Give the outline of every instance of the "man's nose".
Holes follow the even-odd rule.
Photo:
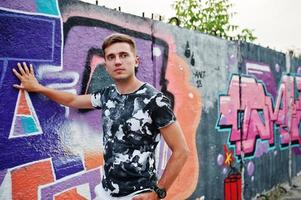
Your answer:
[[[121,60],[119,56],[116,56],[115,60],[115,64],[121,64]]]

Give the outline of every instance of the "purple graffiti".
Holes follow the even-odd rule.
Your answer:
[[[247,166],[247,171],[249,176],[252,176],[254,172],[255,168],[254,163],[251,161],[250,161]]]
[[[78,81],[83,84],[76,85],[76,91],[87,91],[87,90],[91,84],[97,85],[95,90],[105,87],[109,82],[107,77],[108,75],[99,69],[103,64],[103,54],[100,48],[100,46],[105,37],[114,32],[124,32],[125,28],[99,20],[81,17],[70,17],[64,24],[65,35],[64,56],[64,70],[76,70],[79,74],[83,74]],[[127,34],[131,35],[135,39],[137,47],[137,53],[141,61],[138,68],[137,77],[146,82],[148,82],[167,94],[166,87],[165,73],[166,67],[166,57],[168,49],[166,43],[162,40],[156,38],[152,38],[150,35],[128,30],[127,29]],[[101,130],[101,124],[97,123],[88,119],[92,119],[99,118],[99,111],[86,112],[84,120],[76,110],[71,110],[69,118],[77,120],[83,120],[96,130]],[[97,73],[98,79],[93,80],[94,74],[92,73]],[[86,74],[88,67],[91,74]],[[84,76],[92,77],[92,79],[86,78]],[[152,54],[152,49],[154,49],[155,54]],[[89,85],[85,85],[87,81]]]
[[[100,171],[99,169],[95,169],[76,176],[60,182],[51,184],[50,186],[43,186],[40,190],[41,199],[54,199],[54,196],[59,193],[73,187],[84,184],[88,183],[90,188],[91,199],[94,199],[96,195],[94,191],[94,188],[99,184],[101,180],[101,176]]]
[[[40,95],[36,94],[30,94],[26,96],[26,100],[23,105],[19,105],[18,91],[12,88],[12,84],[18,82],[12,73],[12,68],[16,67],[17,62],[29,62],[33,64],[37,73],[40,70],[46,65],[54,68],[61,65],[61,45],[62,41],[61,34],[61,21],[59,17],[54,17],[35,14],[36,15],[17,13],[9,11],[0,10],[0,26],[1,30],[7,30],[0,33],[0,58],[2,65],[0,84],[1,91],[0,104],[5,106],[5,112],[0,113],[1,122],[0,127],[1,132],[0,139],[1,146],[5,147],[1,149],[0,164],[0,170],[6,169],[34,161],[51,157],[56,158],[64,156],[70,161],[77,162],[77,167],[83,164],[76,156],[66,156],[64,151],[59,144],[59,138],[57,130],[65,119],[65,108],[62,107],[47,99],[42,99]],[[66,168],[67,163],[61,163],[57,166],[55,161],[54,166],[57,171],[61,168]],[[51,80],[41,79],[41,83],[50,84]],[[30,136],[30,133],[39,131],[42,134]],[[57,177],[62,177],[64,173],[59,173]],[[29,114],[23,115],[20,118],[18,114]],[[24,105],[29,107],[24,110]],[[80,170],[73,170],[74,173]],[[62,79],[56,81],[62,82]],[[53,125],[49,126],[50,122]],[[21,106],[23,110],[20,110]]]
[[[60,19],[55,17],[49,17],[34,15],[23,14],[5,11],[0,11],[1,21],[6,23],[0,23],[1,29],[6,31],[1,32],[0,43],[1,47],[0,54],[0,59],[3,60],[4,66],[2,66],[2,83],[1,88],[6,88],[1,90],[0,104],[5,106],[5,112],[0,112],[0,117],[2,120],[0,124],[1,135],[0,136],[0,142],[5,147],[1,149],[0,165],[0,169],[4,169],[41,159],[47,158],[52,153],[51,146],[56,143],[55,136],[50,132],[46,132],[44,126],[48,119],[60,113],[64,113],[59,106],[52,106],[53,103],[46,101],[42,102],[36,94],[30,94],[31,101],[40,120],[42,128],[44,131],[43,135],[21,138],[9,139],[10,130],[13,125],[14,112],[17,100],[18,94],[17,90],[12,89],[12,84],[17,83],[17,79],[13,75],[11,71],[13,67],[15,67],[17,62],[23,61],[32,62],[36,68],[41,64],[60,65],[60,45],[61,40]],[[31,43],[38,49],[31,49]],[[45,39],[38,36],[45,34]],[[41,42],[36,41],[37,38],[40,38]],[[52,108],[46,112],[45,108]],[[23,153],[16,153],[16,150]],[[49,30],[49,33],[44,32]]]
[[[267,65],[251,62],[246,62],[246,70],[247,74],[252,75],[258,80],[262,80],[265,84],[269,86],[270,87],[265,88],[268,93],[271,94],[274,99],[276,98],[277,92],[276,82],[272,72],[269,66]]]

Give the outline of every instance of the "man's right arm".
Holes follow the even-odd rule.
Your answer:
[[[58,103],[69,107],[76,108],[93,108],[92,104],[91,103],[91,96],[90,94],[86,95],[78,95],[66,92],[64,92],[50,88],[43,86],[42,86],[40,90],[38,92],[46,96],[52,100]]]
[[[91,103],[91,95],[78,95],[70,93],[60,91],[50,88],[44,86],[39,83],[36,78],[34,74],[33,66],[30,64],[29,68],[26,63],[23,63],[23,68],[20,63],[18,63],[18,67],[19,71],[13,68],[13,72],[16,76],[21,82],[20,85],[14,84],[13,86],[18,89],[22,89],[27,91],[30,92],[35,92],[40,93],[46,96],[52,100],[58,103],[69,107],[78,108],[93,108],[93,107]]]

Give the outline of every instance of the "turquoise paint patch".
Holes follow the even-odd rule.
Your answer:
[[[34,120],[31,116],[27,117],[26,116],[22,116],[22,126],[25,133],[26,134],[28,134],[33,133],[38,131],[36,124]]]
[[[42,13],[54,15],[59,15],[57,8],[56,0],[36,0],[36,6],[37,12]]]

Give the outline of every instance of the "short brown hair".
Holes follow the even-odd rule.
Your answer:
[[[136,46],[135,42],[130,36],[123,34],[117,33],[115,33],[110,35],[105,38],[103,43],[102,46],[103,53],[105,54],[105,49],[110,46],[116,43],[124,42],[129,44],[131,48],[132,48],[134,53],[136,54]]]

